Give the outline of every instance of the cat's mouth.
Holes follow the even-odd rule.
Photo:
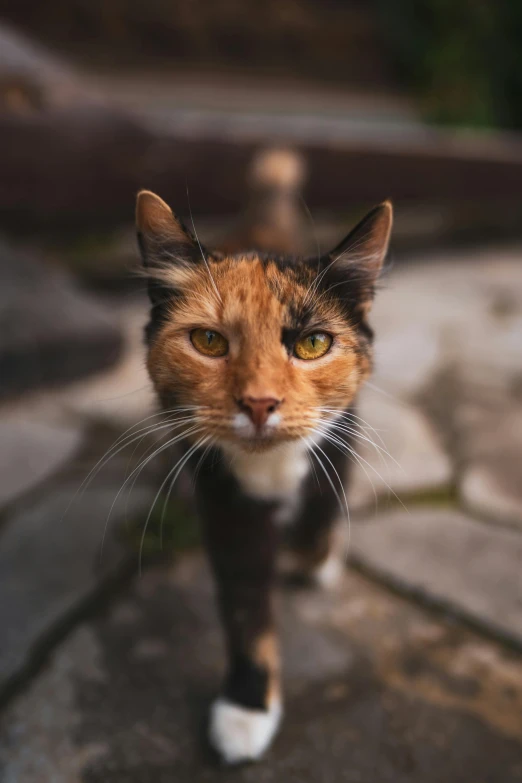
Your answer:
[[[232,422],[232,429],[234,436],[242,442],[253,444],[266,444],[272,442],[277,439],[278,435],[281,436],[280,426],[281,420],[279,413],[275,412],[269,415],[265,422],[257,425],[244,413],[239,413],[234,416]]]
[[[310,437],[314,433],[317,422],[316,418],[312,416],[303,418],[296,416],[287,416],[277,412],[271,413],[264,422],[255,422],[245,413],[240,412],[230,415],[211,417],[206,426],[203,421],[204,435],[217,445],[229,446],[233,445],[241,450],[249,452],[256,451],[266,451],[281,444]]]
[[[313,430],[309,422],[286,421],[284,417],[275,411],[262,425],[257,426],[246,416],[240,413],[233,416],[229,427],[224,431],[222,430],[219,437],[226,443],[233,444],[241,449],[249,452],[258,451],[266,451],[283,443],[298,440],[310,435]]]

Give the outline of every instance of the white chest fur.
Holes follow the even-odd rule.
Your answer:
[[[285,501],[291,504],[294,503],[302,481],[310,470],[310,465],[306,450],[306,446],[303,442],[299,441],[280,445],[267,451],[259,453],[248,453],[236,448],[227,448],[226,453],[231,459],[230,468],[245,493],[253,497],[265,500]]]

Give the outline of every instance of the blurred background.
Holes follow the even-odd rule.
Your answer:
[[[4,783],[114,783],[228,780],[203,743],[205,709],[218,685],[224,657],[209,577],[201,555],[189,481],[182,475],[171,498],[154,499],[173,455],[153,457],[159,442],[145,430],[156,408],[145,371],[142,332],[147,310],[133,230],[134,195],[141,187],[157,191],[184,218],[192,214],[199,237],[210,246],[231,234],[246,203],[249,162],[261,148],[291,148],[305,161],[307,176],[300,204],[302,241],[311,253],[337,243],[366,209],[388,197],[395,203],[396,219],[390,263],[375,305],[376,369],[359,403],[365,436],[350,484],[351,540],[345,582],[334,595],[285,589],[279,595],[287,693],[287,723],[264,765],[234,774],[241,781],[413,783],[522,781],[522,110],[522,6],[512,1],[376,0],[215,0],[49,0],[0,1],[0,709],[0,780]]]

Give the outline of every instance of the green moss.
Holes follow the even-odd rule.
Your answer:
[[[122,530],[122,534],[128,546],[137,552],[141,553],[141,558],[148,559],[164,554],[192,549],[200,545],[201,538],[198,521],[187,505],[178,499],[170,499],[166,505],[164,500],[160,497],[153,510],[147,523],[147,516],[129,522]]]
[[[390,505],[395,507],[404,505],[408,509],[421,506],[440,509],[455,508],[459,505],[458,491],[455,485],[450,484],[445,486],[399,495],[399,499],[392,497],[390,499]]]
[[[200,527],[197,519],[187,504],[178,499],[170,499],[167,504],[160,498],[153,509],[145,531],[146,516],[130,521],[122,530],[122,535],[127,545],[145,560],[175,552],[183,552],[199,547],[201,543]],[[456,508],[459,504],[457,489],[454,484],[441,487],[403,494],[398,497],[391,496],[387,499],[386,508],[388,510],[405,506],[409,510],[420,507],[443,509]]]

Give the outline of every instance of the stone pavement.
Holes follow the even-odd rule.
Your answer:
[[[2,501],[0,536],[0,702],[3,708],[0,757],[1,783],[147,783],[224,780],[293,782],[510,783],[522,777],[522,248],[494,249],[418,259],[415,265],[399,264],[384,282],[373,317],[378,336],[376,371],[358,410],[369,427],[363,431],[392,455],[362,440],[352,486],[351,562],[339,591],[331,594],[282,587],[279,598],[284,649],[287,717],[280,736],[263,763],[234,772],[221,769],[204,742],[205,710],[219,683],[223,652],[209,577],[200,553],[185,550],[192,526],[184,513],[172,512],[180,533],[176,552],[135,576],[142,522],[164,471],[163,463],[148,465],[132,493],[122,492],[103,533],[113,499],[148,444],[121,452],[103,468],[92,485],[74,497],[84,477],[117,436],[153,409],[141,356],[142,304],[127,304],[119,309],[129,347],[119,367],[97,378],[0,409],[0,493]]]
[[[13,247],[0,236],[0,400],[10,399],[35,388],[56,386],[109,368],[119,359],[122,341],[110,309],[106,308],[91,295],[79,289],[69,275],[41,257],[41,252],[24,252]]]
[[[236,780],[245,782],[306,783],[348,781],[394,783],[486,782],[509,783],[522,780],[522,667],[519,659],[453,624],[432,617],[350,572],[339,595],[284,590],[280,602],[285,668],[287,721],[265,762],[230,774],[218,767],[204,740],[205,708],[216,690],[223,664],[223,652],[208,573],[199,556],[185,557],[176,567],[152,569],[89,622],[79,627],[56,652],[47,668],[5,714],[5,783],[39,783],[44,780],[60,783],[184,783]]]

